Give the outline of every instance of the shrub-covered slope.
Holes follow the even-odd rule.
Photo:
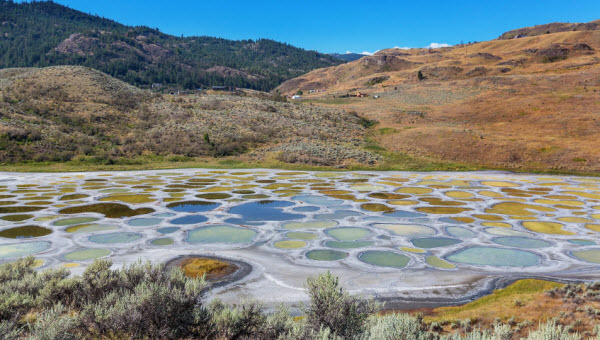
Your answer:
[[[0,70],[0,162],[11,163],[26,161],[66,161],[76,158],[88,158],[103,162],[146,155],[180,156],[193,157],[201,156],[216,157],[241,154],[251,151],[247,156],[260,161],[268,153],[280,153],[287,150],[286,161],[341,166],[351,161],[366,164],[377,162],[377,157],[362,150],[364,129],[361,119],[342,110],[328,109],[282,102],[281,98],[251,91],[228,94],[212,94],[162,95],[139,89],[93,69],[71,66],[58,66],[40,69],[32,68]],[[290,145],[304,145],[303,148],[290,150]]]

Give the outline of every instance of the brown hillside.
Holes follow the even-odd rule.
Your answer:
[[[362,150],[365,130],[360,119],[341,110],[305,106],[272,100],[267,94],[251,91],[223,94],[194,93],[182,95],[162,95],[139,89],[98,71],[75,66],[41,68],[4,69],[0,72],[0,163],[11,163],[27,161],[67,161],[72,159],[106,163],[143,156],[161,155],[165,156],[206,157],[239,156],[245,160],[256,161],[283,155],[282,161],[342,167],[353,163],[376,164],[380,157]]]
[[[571,31],[575,31],[596,30],[600,29],[600,20],[596,20],[588,23],[552,23],[523,28],[518,29],[509,31],[502,34],[498,39],[512,39],[516,37],[521,37],[525,36],[529,37],[534,36],[545,34],[563,32]]]
[[[497,40],[440,49],[383,50],[371,57],[335,67],[320,69],[282,84],[279,88],[284,94],[315,89],[314,84],[322,85],[328,92],[305,95],[304,100],[326,106],[353,110],[366,117],[380,122],[380,131],[373,136],[386,149],[418,156],[429,156],[446,161],[463,162],[480,166],[546,170],[551,169],[589,171],[600,171],[600,138],[597,133],[600,127],[600,30],[562,32],[509,40]],[[357,92],[369,94],[369,98],[345,98]],[[419,70],[426,79],[418,81]]]

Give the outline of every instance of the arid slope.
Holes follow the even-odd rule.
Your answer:
[[[372,56],[339,66],[317,70],[283,84],[278,88],[284,93],[294,93],[299,89],[305,92],[304,100],[326,106],[353,110],[366,117],[380,122],[372,136],[387,150],[486,167],[535,170],[596,171],[600,169],[600,62],[600,30],[588,30],[553,33],[516,39],[490,41],[441,49],[383,50]],[[369,94],[367,98],[346,97],[358,92]],[[315,89],[326,89],[328,92],[307,93]],[[424,78],[419,81],[419,70]]]

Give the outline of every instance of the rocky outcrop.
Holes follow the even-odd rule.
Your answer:
[[[99,39],[91,37],[87,37],[80,33],[73,33],[70,37],[66,39],[58,45],[54,50],[59,53],[72,54],[76,54],[82,56],[87,56],[94,55],[94,50],[104,47],[104,44],[99,41]]]

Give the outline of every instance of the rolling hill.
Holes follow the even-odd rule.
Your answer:
[[[316,70],[282,84],[277,90],[291,94],[299,90],[324,89],[328,91],[305,95],[304,100],[315,104],[357,111],[361,116],[381,122],[371,137],[387,150],[483,167],[536,170],[579,171],[598,171],[600,167],[600,139],[596,136],[600,125],[600,33],[596,21],[588,24],[553,24],[512,31],[495,40],[438,49],[388,49],[346,64]],[[515,39],[503,39],[514,34],[532,35]],[[353,98],[357,91],[370,96],[365,98]],[[551,30],[558,32],[539,34]]]
[[[123,25],[111,20],[83,13],[49,1],[16,3],[12,1],[0,0],[0,68],[25,67],[43,67],[57,65],[80,65],[94,68],[136,86],[149,87],[155,83],[186,89],[215,85],[228,85],[269,91],[286,80],[303,74],[313,69],[336,65],[344,62],[328,55],[302,49],[267,39],[235,41],[204,36],[190,37],[176,37],[148,27],[132,27]]]
[[[86,164],[106,164],[134,162],[136,158],[161,156],[176,160],[196,158],[212,159],[227,156],[239,156],[238,161],[259,162],[268,157],[284,162],[341,167],[352,163],[375,164],[380,157],[363,150],[365,129],[360,118],[340,110],[312,107],[283,102],[280,97],[250,90],[226,94],[209,91],[184,95],[166,95],[140,89],[93,69],[79,66],[54,66],[45,68],[17,68],[0,70],[0,163],[11,164],[22,162],[60,162],[77,161]]]

